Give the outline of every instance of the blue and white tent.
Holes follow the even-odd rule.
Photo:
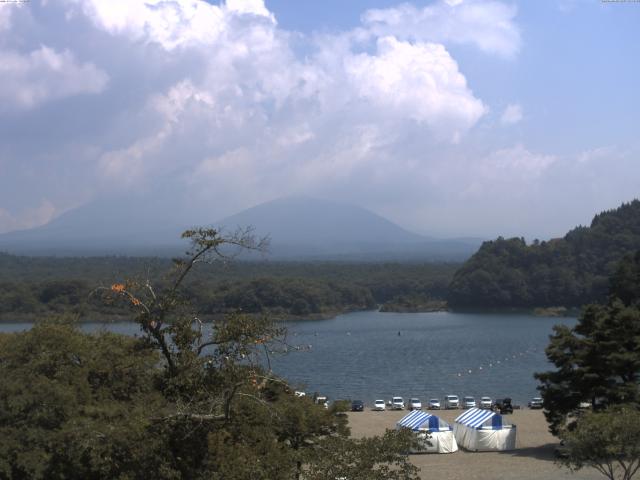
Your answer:
[[[454,428],[454,435],[459,445],[468,450],[475,451],[498,451],[511,450],[515,449],[516,443],[516,425],[504,425],[502,415],[490,410],[484,410],[476,408],[467,410],[455,419]]]
[[[397,422],[397,428],[408,428],[416,432],[419,448],[412,450],[412,453],[452,453],[458,450],[452,427],[446,422],[434,415],[421,411],[416,410],[408,414]]]

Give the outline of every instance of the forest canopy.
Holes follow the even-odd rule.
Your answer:
[[[378,305],[388,304],[391,310],[408,297],[413,305],[428,305],[432,302],[444,300],[448,284],[459,264],[420,263],[272,262],[237,262],[203,266],[186,280],[185,286],[192,301],[203,315],[219,315],[239,311],[252,314],[269,314],[277,318],[300,317],[311,318],[331,316],[344,312],[373,309]],[[170,260],[159,258],[129,257],[96,257],[78,258],[26,257],[0,254],[0,319],[10,321],[39,318],[43,315],[69,313],[77,315],[83,320],[102,320],[127,315],[126,310],[105,304],[91,294],[98,286],[121,281],[125,278],[140,278],[150,276],[161,279],[162,273],[172,266]]]
[[[634,200],[613,210],[603,212],[595,216],[588,227],[580,226],[567,233],[564,237],[547,241],[534,240],[530,245],[522,238],[498,239],[484,243],[479,250],[456,273],[449,287],[448,304],[455,308],[524,308],[557,306],[578,307],[584,304],[604,301],[607,295],[608,277],[614,273],[618,263],[625,255],[633,253],[640,248],[640,200]]]

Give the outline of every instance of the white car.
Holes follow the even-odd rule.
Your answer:
[[[445,409],[455,409],[459,408],[459,399],[457,395],[447,395],[445,398]]]
[[[405,407],[404,401],[402,397],[393,397],[391,403],[391,409],[394,410],[403,410]]]
[[[329,401],[327,397],[325,396],[318,396],[315,401],[315,403],[319,405],[324,406],[325,410],[329,408]]]
[[[431,398],[433,399],[429,399],[428,406],[429,409],[435,409],[439,410],[441,407],[440,400],[436,398]]]
[[[492,400],[490,397],[482,396],[480,400],[480,408],[483,409],[491,409],[493,404]]]
[[[372,410],[377,411],[385,411],[386,408],[384,400],[375,400],[374,403]]]
[[[474,397],[469,396],[465,396],[463,399],[463,407],[464,409],[475,408],[476,406],[476,402]]]
[[[409,402],[408,410],[420,410],[422,409],[422,405],[419,399],[417,398],[411,398]]]

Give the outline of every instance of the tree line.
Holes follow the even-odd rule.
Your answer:
[[[583,304],[606,301],[609,276],[613,274],[618,263],[624,256],[640,249],[640,201],[636,200],[623,204],[619,208],[596,215],[589,227],[579,226],[560,238],[541,242],[536,240],[529,244],[522,238],[498,239],[484,243],[479,250],[456,272],[448,292],[448,304],[455,308],[494,308],[498,307],[521,308],[560,306],[579,307]]]
[[[342,312],[372,309],[379,305],[388,304],[391,311],[401,301],[409,297],[414,305],[443,300],[457,264],[350,263],[332,262],[303,263],[299,262],[234,262],[215,265],[205,265],[186,280],[185,289],[203,315],[218,315],[238,311],[254,314],[269,314],[279,318],[298,317],[312,318],[335,315]],[[94,293],[101,285],[118,282],[125,278],[159,278],[162,284],[162,271],[172,267],[169,259],[116,257],[74,258],[21,257],[0,253],[0,319],[11,320],[36,318],[43,315],[69,313],[77,315],[86,320],[97,320],[126,315],[128,311],[104,303]]]

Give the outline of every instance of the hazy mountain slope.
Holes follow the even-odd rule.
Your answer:
[[[361,207],[305,197],[287,197],[255,206],[212,224],[232,231],[239,227],[253,226],[257,236],[269,235],[271,239],[270,257],[278,259],[328,259],[372,261],[379,260],[462,260],[469,257],[481,242],[467,239],[453,240],[436,240],[407,231],[386,219]],[[140,196],[95,201],[64,214],[42,227],[0,235],[0,250],[21,254],[88,255],[116,254],[139,255],[174,255],[182,252],[185,246],[179,239],[180,233],[188,226],[211,223],[196,219],[186,204],[181,210],[174,203],[163,205],[172,199],[148,201]]]
[[[253,225],[259,234],[268,233],[274,242],[282,244],[323,246],[329,244],[376,244],[413,243],[428,240],[426,238],[403,229],[390,221],[361,207],[306,197],[287,197],[258,205],[222,220],[218,223],[232,228],[236,226]]]
[[[613,210],[603,212],[595,216],[589,227],[580,226],[567,233],[564,238],[527,245],[523,239],[516,238],[508,239],[499,238],[483,244],[455,275],[449,289],[449,304],[455,307],[517,307],[580,306],[586,303],[605,300],[608,289],[608,278],[614,271],[619,261],[626,255],[640,250],[640,201],[634,200]]]
[[[168,217],[166,213],[169,209],[169,205],[164,205],[162,200],[155,199],[150,203],[143,197],[129,197],[124,198],[100,199],[64,213],[47,224],[33,229],[11,232],[0,235],[0,250],[24,254],[88,255],[103,254],[161,254],[167,251],[178,252],[180,234],[189,223],[175,221],[175,216]]]
[[[258,235],[269,235],[271,239],[270,255],[275,258],[336,259],[369,261],[426,259],[433,260],[459,260],[467,258],[480,245],[481,240],[464,239],[458,240],[440,240],[422,236],[408,231],[372,212],[357,206],[306,197],[297,196],[279,199],[252,207],[217,223],[232,231],[237,226],[252,225]]]

